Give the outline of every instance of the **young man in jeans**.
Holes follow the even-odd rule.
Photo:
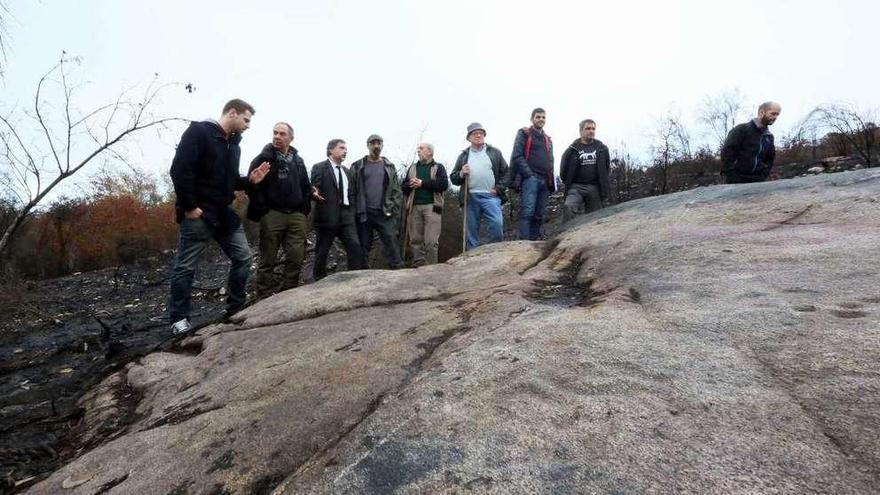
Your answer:
[[[228,279],[228,294],[226,302],[226,316],[233,314],[244,306],[246,298],[245,288],[249,273],[252,255],[239,219],[230,206],[234,198],[234,191],[247,189],[249,185],[261,182],[271,167],[265,162],[253,169],[247,178],[239,176],[239,167],[241,134],[249,128],[254,111],[253,107],[240,99],[233,99],[225,104],[219,121],[208,120],[192,123],[182,136],[174,157],[170,171],[176,195],[176,218],[180,226],[178,246],[171,277],[170,313],[173,333],[184,333],[192,329],[188,319],[191,308],[191,291],[195,267],[200,257],[213,238],[232,262]]]
[[[466,139],[472,144],[460,153],[449,180],[456,185],[463,185],[467,179],[466,189],[460,195],[462,204],[466,193],[468,198],[467,214],[466,250],[470,250],[480,245],[479,232],[481,218],[487,221],[488,227],[489,243],[502,241],[503,231],[503,223],[501,205],[507,201],[506,192],[506,177],[509,166],[498,149],[485,143],[486,132],[481,124],[474,122],[467,127]]]
[[[535,108],[531,115],[531,126],[518,130],[511,157],[511,171],[513,175],[518,175],[522,178],[521,187],[521,198],[519,216],[519,239],[528,240],[535,240],[539,238],[547,206],[549,194],[555,191],[553,146],[550,138],[543,130],[546,119],[546,112],[541,108]]]

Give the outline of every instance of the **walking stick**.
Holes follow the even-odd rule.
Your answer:
[[[400,220],[404,231],[403,241],[401,247],[401,256],[404,261],[406,261],[408,246],[410,239],[411,217],[415,192],[412,190],[405,203],[405,210],[403,218]]]
[[[462,213],[463,215],[463,236],[462,253],[466,252],[467,248],[467,234],[468,200],[468,184],[469,174],[465,176],[463,187],[464,189],[464,205]]]

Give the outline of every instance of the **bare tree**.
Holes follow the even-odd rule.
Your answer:
[[[854,151],[864,162],[867,167],[874,166],[880,143],[880,130],[877,125],[877,113],[875,109],[864,109],[851,104],[829,104],[819,106],[810,112],[801,125],[806,129],[827,133],[825,139],[838,152],[848,155],[850,150]]]
[[[638,167],[635,160],[629,151],[625,143],[621,142],[620,147],[615,149],[611,152],[612,156],[610,163],[610,181],[613,186],[615,199],[617,203],[623,202],[631,199],[631,190],[633,186],[633,180],[634,172]]]
[[[75,97],[81,85],[70,81],[70,66],[80,60],[63,54],[58,63],[38,81],[30,111],[14,108],[4,115],[0,113],[0,162],[8,172],[0,177],[0,190],[12,197],[20,207],[0,239],[0,257],[5,253],[14,235],[28,216],[52,190],[99,157],[112,157],[125,162],[122,145],[131,137],[148,129],[161,129],[171,122],[184,120],[176,117],[158,117],[153,112],[161,92],[173,84],[160,84],[156,78],[147,86],[140,97],[131,98],[134,88],[124,91],[113,101],[87,111],[81,111],[76,104]]]
[[[729,132],[744,116],[744,96],[738,87],[713,96],[706,96],[703,101],[698,111],[698,122],[705,127],[707,131],[715,141],[715,151],[720,150]]]
[[[5,1],[0,0],[0,79],[2,79],[5,73],[4,70],[6,58],[6,53],[5,48],[8,37],[8,33],[6,29],[6,25],[5,21],[10,13]]]
[[[656,120],[656,125],[651,148],[653,156],[654,167],[659,173],[660,194],[666,194],[669,190],[669,173],[672,164],[677,161],[688,160],[692,157],[690,133],[682,122],[681,116],[674,112],[670,113]]]

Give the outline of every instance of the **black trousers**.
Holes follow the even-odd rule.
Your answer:
[[[400,268],[402,264],[395,220],[391,217],[386,217],[382,211],[372,210],[368,210],[365,222],[357,221],[357,228],[359,240],[362,250],[362,264],[363,268],[368,268],[369,264],[369,255],[372,248],[373,236],[373,231],[378,232],[380,240],[383,246],[383,254],[390,268],[395,269]]]
[[[329,253],[335,239],[338,238],[342,241],[346,252],[347,264],[349,270],[355,270],[363,268],[362,261],[362,255],[356,228],[354,224],[343,224],[333,228],[316,228],[316,242],[313,275],[315,281],[319,280],[327,275],[327,261]]]

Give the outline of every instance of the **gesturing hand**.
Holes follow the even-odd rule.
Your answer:
[[[271,167],[269,162],[263,162],[249,174],[249,181],[254,184],[256,184],[262,181],[268,173]]]
[[[312,198],[316,200],[317,201],[321,202],[325,201],[325,199],[319,192],[316,187],[312,186]]]

